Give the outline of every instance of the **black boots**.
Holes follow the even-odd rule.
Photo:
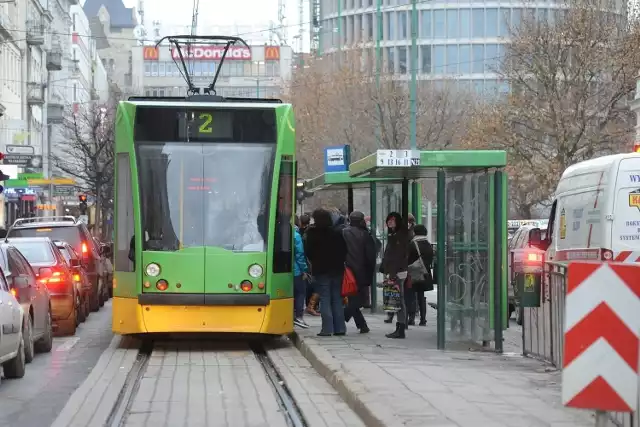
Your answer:
[[[399,323],[396,323],[396,329],[393,333],[387,334],[386,335],[387,338],[395,338],[393,339],[401,338],[405,338],[405,325],[402,323],[397,322]]]

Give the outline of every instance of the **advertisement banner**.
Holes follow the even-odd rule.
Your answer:
[[[221,59],[225,49],[224,46],[215,46],[193,46],[190,48],[185,47],[181,49],[184,59],[199,60],[212,60],[217,61]],[[225,57],[225,61],[230,60],[251,60],[252,57],[250,48],[244,47],[230,47]],[[174,47],[171,51],[172,59],[180,59],[178,49]]]

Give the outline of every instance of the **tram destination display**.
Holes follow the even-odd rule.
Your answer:
[[[219,142],[258,143],[276,143],[276,118],[274,109],[252,108],[187,108],[183,106],[156,107],[139,107],[136,112],[135,141],[140,142],[192,142],[196,143]]]

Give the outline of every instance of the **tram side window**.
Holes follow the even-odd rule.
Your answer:
[[[134,264],[128,257],[130,248],[131,239],[134,233],[134,215],[133,210],[132,177],[130,166],[130,158],[128,153],[117,153],[117,180],[116,184],[117,192],[116,206],[117,214],[116,232],[117,242],[115,258],[115,269],[118,271],[126,271],[130,272],[135,271]]]
[[[293,238],[291,221],[292,217],[294,165],[292,161],[284,160],[281,163],[278,186],[278,196],[274,242],[273,273],[287,273],[292,271],[292,261],[293,253],[292,242]]]

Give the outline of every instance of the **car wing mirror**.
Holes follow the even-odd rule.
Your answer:
[[[534,228],[529,231],[529,242],[530,246],[540,246],[542,242],[542,233],[540,229],[538,228]]]
[[[13,278],[13,284],[14,288],[25,288],[29,286],[29,281],[27,277],[23,276],[18,276]]]

